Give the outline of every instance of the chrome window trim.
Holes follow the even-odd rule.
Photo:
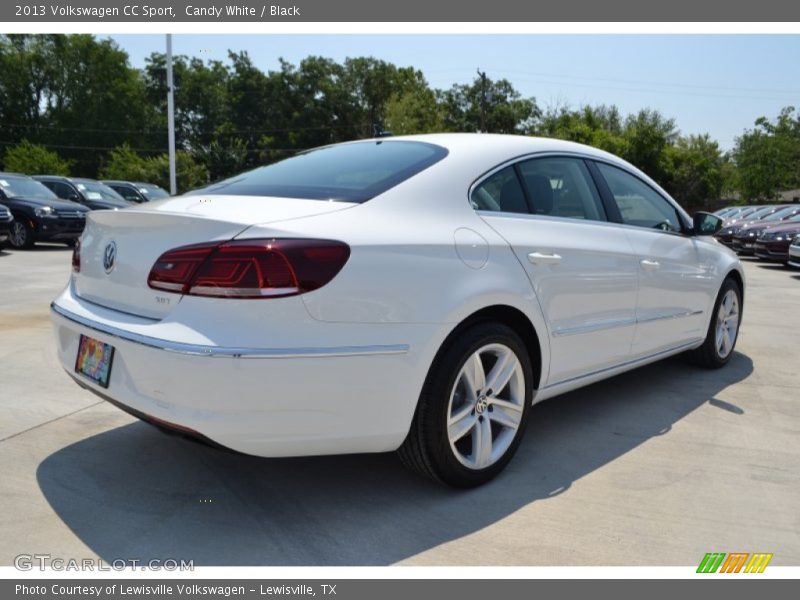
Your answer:
[[[96,322],[76,314],[52,302],[51,311],[62,318],[92,330],[113,337],[148,347],[184,355],[218,358],[254,358],[271,359],[294,358],[344,357],[353,356],[405,354],[409,351],[409,344],[363,345],[326,347],[264,348],[214,346],[176,342],[139,334]]]

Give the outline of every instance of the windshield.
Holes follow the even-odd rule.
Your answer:
[[[29,178],[17,177],[0,176],[0,186],[7,197],[11,198],[16,197],[21,197],[34,198],[46,200],[58,200],[57,196],[40,182]]]
[[[124,206],[130,206],[130,203],[126,201],[123,197],[111,188],[106,185],[95,181],[81,180],[75,182],[76,186],[88,200],[102,200],[107,201]]]
[[[773,206],[768,206],[756,210],[752,213],[746,216],[747,218],[757,220],[755,219],[760,219],[765,216],[770,214],[776,210]]]
[[[256,169],[192,192],[207,194],[274,196],[280,197],[353,202],[365,202],[424,170],[445,157],[448,153],[445,148],[428,143],[394,140],[382,140],[351,143],[325,147],[303,153],[270,165]]]
[[[766,222],[778,221],[783,219],[792,214],[798,209],[794,207],[785,207],[778,210],[762,220]]]
[[[136,186],[140,193],[144,195],[149,200],[155,200],[169,198],[169,193],[165,190],[156,185],[135,183]]]

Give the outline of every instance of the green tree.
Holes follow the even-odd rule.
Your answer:
[[[794,107],[786,107],[780,113],[774,123],[765,117],[758,118],[752,130],[747,130],[738,139],[732,155],[737,168],[737,183],[743,197],[748,200],[773,199],[779,191],[800,186],[800,116],[796,112]]]
[[[449,131],[470,132],[481,131],[492,133],[524,134],[532,132],[535,121],[541,114],[534,98],[523,98],[508,80],[502,79],[495,81],[487,77],[477,76],[471,84],[455,84],[448,90],[439,93],[439,99],[444,111],[444,128]]]
[[[57,153],[47,150],[44,146],[33,144],[24,138],[21,143],[7,150],[4,157],[4,169],[8,171],[17,172],[30,175],[39,174],[66,175],[70,174],[71,161],[63,160]]]
[[[664,187],[686,208],[696,209],[717,207],[713,202],[721,198],[726,175],[725,166],[726,161],[717,143],[706,134],[678,138],[674,145],[666,147],[664,169],[666,176]]]
[[[169,190],[169,159],[166,153],[150,157],[144,157],[132,150],[129,146],[124,145],[110,152],[107,162],[100,171],[100,177],[106,179],[117,179],[155,183]],[[184,192],[208,183],[208,172],[205,166],[194,159],[190,153],[181,150],[176,152],[176,180],[179,192]]]

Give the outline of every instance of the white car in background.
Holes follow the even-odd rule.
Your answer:
[[[739,259],[712,238],[722,219],[704,212],[691,219],[654,181],[618,157],[583,145],[547,139],[481,134],[441,134],[351,142],[313,150],[187,194],[122,211],[92,212],[74,258],[72,280],[51,306],[62,367],[82,386],[151,423],[207,438],[237,451],[268,457],[399,450],[404,462],[433,478],[461,488],[482,484],[504,468],[519,443],[532,404],[686,350],[701,364],[718,368],[730,360],[737,339],[745,282]]]
[[[789,248],[789,257],[788,266],[796,268],[800,268],[800,234],[794,238]]]

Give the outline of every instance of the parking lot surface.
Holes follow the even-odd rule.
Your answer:
[[[421,479],[404,469],[392,454],[288,459],[261,459],[225,452],[158,432],[76,386],[57,363],[49,320],[49,303],[68,279],[71,253],[65,246],[40,246],[30,251],[0,251],[0,474],[0,565],[11,565],[17,554],[47,553],[55,557],[117,559],[192,559],[196,565],[377,565],[400,563],[423,565],[697,565],[706,552],[773,552],[773,565],[800,565],[800,273],[748,260],[744,318],[736,354],[725,369],[710,372],[687,365],[679,356],[536,405],[520,450],[508,469],[489,485],[469,492],[451,490]]]

